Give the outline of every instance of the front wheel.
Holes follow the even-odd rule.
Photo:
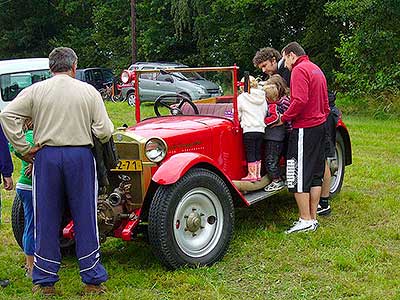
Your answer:
[[[345,166],[345,148],[343,139],[340,133],[337,131],[336,138],[335,157],[332,159],[328,159],[328,166],[330,167],[331,175],[330,193],[331,197],[337,195],[340,191],[344,180]]]
[[[232,197],[226,184],[217,174],[205,169],[197,168],[189,171],[175,184],[159,187],[154,196],[150,207],[149,218],[149,240],[157,257],[169,268],[174,269],[185,265],[190,267],[210,265],[222,259],[227,250],[233,234],[234,220],[234,213]]]
[[[136,103],[135,93],[133,91],[131,92],[126,96],[127,100],[127,101],[129,105],[134,107]]]

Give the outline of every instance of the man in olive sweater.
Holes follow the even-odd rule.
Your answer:
[[[59,231],[64,205],[67,200],[73,218],[76,244],[76,249],[82,282],[86,284],[84,292],[104,293],[104,288],[101,284],[108,279],[107,273],[100,261],[100,248],[97,224],[97,188],[95,163],[91,148],[93,144],[92,133],[102,142],[108,141],[114,129],[111,121],[108,116],[101,96],[95,88],[74,78],[77,67],[77,56],[72,49],[64,47],[54,48],[49,57],[49,67],[54,76],[44,81],[36,83],[22,91],[0,114],[0,118],[4,131],[10,142],[26,161],[34,163],[33,184],[34,188],[33,199],[34,203],[35,243],[34,264],[32,276],[34,286],[33,291],[47,295],[55,294],[54,284],[59,280],[58,272],[61,262],[59,239]],[[25,118],[31,118],[34,125],[33,129],[35,146],[31,147],[26,141],[22,130]]]

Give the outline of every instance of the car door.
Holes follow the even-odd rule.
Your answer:
[[[113,82],[114,78],[114,75],[111,70],[107,69],[102,69],[104,81],[104,83],[108,83]]]
[[[94,87],[99,90],[99,89],[104,88],[104,82],[103,74],[101,69],[92,69],[93,78],[94,82]]]
[[[177,93],[176,80],[172,75],[168,74],[162,74],[161,72],[155,74],[155,92],[157,95],[157,97],[164,94],[173,94]]]
[[[85,70],[84,75],[84,79],[82,80],[93,86],[95,86],[94,77],[93,79],[93,74],[92,70]]]
[[[156,86],[155,77],[155,73],[142,73],[140,74],[139,83],[139,94],[141,102],[146,101],[154,101],[157,97]],[[152,70],[155,68],[153,67],[148,67],[144,66],[141,70]]]

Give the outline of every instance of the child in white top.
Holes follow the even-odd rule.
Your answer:
[[[267,103],[265,99],[265,92],[261,90],[257,89],[258,83],[253,76],[249,76],[249,84],[250,88],[248,92],[244,92],[238,96],[238,111],[240,123],[244,134],[243,138],[245,147],[248,170],[248,175],[241,180],[254,182],[261,179],[260,170],[261,172],[261,147],[262,147],[265,125],[264,119],[267,113]]]

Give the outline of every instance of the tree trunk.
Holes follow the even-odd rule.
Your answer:
[[[137,59],[137,55],[136,36],[136,15],[135,4],[136,0],[131,0],[131,25],[132,43],[132,64],[136,63]]]

